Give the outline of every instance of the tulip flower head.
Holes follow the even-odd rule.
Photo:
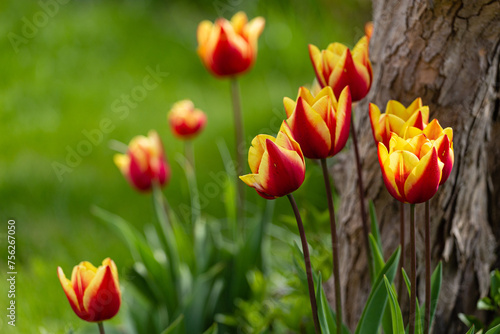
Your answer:
[[[150,131],[148,137],[138,136],[132,139],[129,145],[127,154],[116,154],[114,157],[114,162],[131,185],[139,191],[147,191],[151,190],[154,183],[163,186],[169,181],[170,175],[170,169],[165,157],[161,140],[156,131]]]
[[[351,99],[349,87],[345,87],[339,97],[338,103],[334,95],[331,87],[326,86],[314,97],[307,88],[303,87],[299,89],[298,97],[296,101],[286,97],[284,99],[284,105],[288,118],[286,121],[289,126],[294,139],[299,143],[305,157],[312,159],[323,159],[337,154],[346,144],[349,134],[351,115]]]
[[[73,268],[71,280],[66,278],[61,267],[58,267],[58,277],[69,302],[73,310],[77,316],[86,321],[93,322],[99,322],[110,319],[116,315],[119,310],[121,303],[121,294],[119,284],[117,267],[111,259],[106,258],[98,268],[94,267],[91,263],[84,261]]]
[[[204,112],[195,108],[193,102],[189,100],[183,100],[174,104],[168,115],[168,120],[172,131],[175,136],[181,139],[190,139],[198,135],[204,128],[206,124],[207,118]]]
[[[451,172],[454,162],[453,137],[453,131],[450,127],[443,129],[436,118],[434,119],[422,130],[412,127],[408,129],[406,136],[408,138],[422,134],[433,144],[437,151],[439,160],[444,164],[440,185],[446,182]]]
[[[381,114],[380,110],[377,105],[370,103],[369,106],[369,114],[373,136],[376,142],[381,142],[388,148],[392,132],[396,133],[399,137],[404,137],[406,130],[410,127],[414,127],[423,130],[426,125],[427,125],[429,117],[429,109],[427,106],[423,106],[421,98],[416,98],[407,109],[399,102],[391,99],[387,104],[385,113]]]
[[[273,199],[287,195],[298,189],[304,181],[305,173],[305,161],[299,144],[295,141],[287,124],[284,121],[276,138],[271,136],[262,134],[255,137],[252,141],[252,145],[249,150],[248,160],[252,174],[248,174],[240,177],[241,180],[251,187],[256,189],[259,195],[267,199]]]
[[[255,18],[248,22],[248,18],[244,12],[238,12],[232,17],[231,21],[221,18],[217,19],[215,24],[207,20],[203,21],[199,24],[197,32],[198,48],[197,52],[206,68],[213,74],[220,77],[237,75],[247,71],[253,64],[257,55],[258,39],[263,30],[265,23],[264,18],[260,17]]]
[[[367,94],[371,86],[372,80],[372,67],[368,55],[368,38],[364,35],[358,42],[351,52],[348,47],[340,43],[331,43],[326,50],[320,50],[314,45],[309,44],[309,54],[319,83],[321,87],[330,86],[333,90],[335,97],[339,98],[340,94],[346,86],[350,86],[351,93],[353,101],[358,101],[364,98]]]
[[[437,151],[434,145],[428,140],[424,134],[421,134],[406,140],[393,133],[390,140],[389,149],[381,142],[378,143],[378,157],[382,172],[385,185],[391,195],[401,202],[414,204],[425,202],[432,198],[438,189],[444,164],[439,160]]]

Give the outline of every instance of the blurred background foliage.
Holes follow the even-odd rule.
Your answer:
[[[215,79],[204,69],[196,53],[196,27],[204,19],[213,20],[220,16],[228,17],[242,9],[251,17],[264,16],[267,24],[259,41],[259,54],[254,68],[240,79],[247,145],[257,133],[275,134],[285,114],[282,105],[283,96],[295,98],[299,86],[312,84],[314,75],[307,49],[309,42],[323,49],[334,40],[353,46],[362,35],[364,23],[372,18],[369,0],[266,1],[236,0],[170,1],[94,0],[5,0],[0,3],[0,50],[0,216],[4,228],[0,229],[0,243],[2,247],[1,268],[6,268],[6,236],[8,219],[16,219],[17,320],[15,329],[7,325],[6,316],[0,317],[0,333],[39,333],[94,332],[95,328],[77,318],[69,306],[56,275],[56,266],[61,266],[68,275],[74,265],[83,260],[99,263],[108,256],[115,260],[125,281],[125,269],[133,263],[122,241],[89,212],[92,205],[97,205],[124,217],[139,229],[154,219],[151,196],[137,193],[131,189],[112,162],[113,152],[107,143],[112,139],[128,143],[132,137],[156,129],[162,138],[172,170],[172,179],[164,193],[175,211],[190,201],[184,173],[175,158],[183,151],[182,143],[172,137],[167,127],[166,114],[173,103],[187,97],[208,114],[207,128],[195,142],[197,175],[200,192],[207,194],[203,214],[221,219],[224,214],[223,191],[213,193],[204,186],[215,181],[214,174],[225,170],[216,142],[225,141],[233,153],[233,124],[228,81]],[[329,275],[328,238],[328,223],[320,170],[309,160],[306,182],[295,194],[303,211],[308,238],[324,244],[313,252],[313,264],[324,269],[325,280]],[[286,201],[278,199],[272,225],[268,231],[272,245],[269,249],[269,264],[274,272],[286,271],[292,264],[289,233],[296,234],[296,226]],[[112,105],[141,84],[150,67],[169,74],[122,118]],[[68,150],[76,150],[86,138],[84,132],[99,129],[102,119],[110,119],[110,129],[75,166],[58,177],[53,163],[67,164]],[[263,210],[265,201],[247,188],[248,210]],[[241,309],[249,311],[258,308],[250,302],[241,304]],[[278,278],[266,284],[282,287],[280,275],[269,275]],[[3,310],[8,301],[6,293],[1,292],[0,301]],[[123,323],[122,312],[111,323]],[[302,308],[301,304],[293,301],[288,306]],[[279,307],[268,305],[273,312],[280,313]],[[254,319],[254,326],[258,326],[262,319]],[[257,273],[253,281],[261,279]],[[8,287],[4,278],[1,285]]]

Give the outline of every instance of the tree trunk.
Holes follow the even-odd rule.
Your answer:
[[[471,313],[475,311],[478,298],[487,295],[489,286],[489,273],[493,265],[499,265],[496,240],[500,235],[500,204],[499,200],[500,178],[500,69],[500,1],[375,0],[373,6],[374,30],[370,48],[370,57],[373,63],[374,81],[369,95],[355,107],[356,128],[359,138],[366,198],[374,201],[379,221],[386,258],[399,245],[399,203],[389,195],[383,183],[368,117],[368,102],[373,102],[383,109],[388,100],[395,99],[407,106],[417,97],[422,97],[424,104],[430,106],[430,119],[437,118],[443,127],[453,127],[455,162],[451,176],[431,201],[431,221],[432,267],[443,260],[443,284],[433,328],[433,333],[465,333],[465,328],[457,317],[458,312]],[[353,148],[340,155],[333,171],[337,188],[342,197],[339,217],[342,284],[344,292],[345,321],[352,329],[356,326],[369,293],[370,285],[364,250]],[[423,204],[417,206],[417,241],[419,300],[424,301],[424,279]],[[409,219],[409,206],[406,210],[407,226]]]

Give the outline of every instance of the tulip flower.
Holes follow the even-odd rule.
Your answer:
[[[264,27],[265,23],[264,18],[260,17],[255,18],[249,22],[244,12],[239,12],[234,15],[230,21],[220,17],[214,24],[208,20],[203,21],[199,24],[197,32],[198,48],[197,52],[206,68],[216,76],[233,76],[245,72],[251,67],[257,57],[258,39]]]
[[[252,141],[252,146],[249,150],[248,159],[249,164],[252,174],[248,174],[240,177],[241,180],[249,186],[256,189],[259,195],[267,199],[272,199],[284,196],[291,193],[300,187],[304,180],[305,174],[305,160],[299,144],[295,141],[287,124],[284,121],[276,138],[271,136],[262,134],[255,137]]]
[[[437,150],[424,134],[421,134],[406,140],[392,133],[388,149],[381,141],[378,145],[378,157],[382,172],[384,182],[390,194],[395,198],[401,202],[414,204],[424,202],[432,198],[437,191],[439,185],[444,164],[439,159]]]
[[[372,103],[369,104],[369,114],[373,136],[376,142],[381,142],[388,148],[392,132],[396,133],[399,137],[403,137],[405,135],[405,131],[410,127],[415,127],[421,130],[427,125],[429,116],[429,109],[427,106],[423,106],[421,98],[416,98],[407,109],[399,102],[391,99],[387,104],[385,113],[382,115],[378,106]]]
[[[193,102],[189,100],[183,100],[174,104],[168,115],[168,120],[172,131],[175,136],[181,139],[190,139],[198,135],[202,131],[206,124],[207,119],[205,113],[199,109],[195,109]]]
[[[73,310],[77,316],[86,321],[93,322],[100,322],[110,319],[116,315],[119,310],[121,302],[121,294],[119,286],[118,273],[116,265],[110,258],[106,258],[98,268],[94,267],[91,263],[84,261],[73,268],[71,280],[66,278],[61,267],[58,267],[58,277],[69,302]]]
[[[440,185],[446,182],[451,172],[454,162],[453,137],[453,131],[450,127],[443,129],[440,125],[437,119],[434,119],[422,130],[413,127],[408,129],[406,137],[412,137],[423,133],[431,142],[437,151],[439,160],[444,164]]]
[[[141,136],[137,136],[131,140],[128,149],[127,154],[116,154],[114,157],[114,162],[131,185],[139,191],[148,191],[152,189],[153,183],[163,186],[169,181],[170,175],[170,168],[166,161],[161,140],[156,131],[150,131],[147,137]]]
[[[299,143],[305,157],[312,159],[324,159],[332,156],[338,153],[346,144],[349,134],[351,115],[351,99],[349,87],[345,87],[340,95],[338,103],[334,95],[331,87],[326,86],[314,97],[307,88],[303,87],[299,89],[298,97],[296,102],[289,98],[285,97],[284,102],[286,113],[288,117],[286,121],[290,128],[294,139]]]
[[[338,43],[331,43],[326,50],[321,51],[314,45],[309,44],[309,53],[319,84],[323,87],[328,86],[332,87],[334,94],[338,98],[345,86],[350,86],[352,98],[353,101],[358,101],[364,98],[367,94],[371,86],[372,80],[372,67],[368,55],[368,39],[365,35],[356,45],[351,52],[345,45]]]

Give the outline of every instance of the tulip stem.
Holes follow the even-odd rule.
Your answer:
[[[308,284],[309,296],[313,316],[313,320],[316,334],[321,333],[318,316],[317,309],[317,305],[315,295],[314,284],[312,276],[312,272],[309,252],[308,245],[300,213],[294,198],[292,194],[288,194],[287,196],[289,200],[296,218],[297,224],[299,231],[303,252],[305,264],[307,280]]]
[[[237,218],[242,226],[244,223],[244,209],[245,191],[243,182],[240,182],[239,177],[244,174],[244,165],[245,167],[244,154],[245,148],[243,119],[242,114],[241,107],[239,83],[238,82],[237,77],[231,77],[231,90],[233,110],[234,115],[235,135],[236,163],[236,174],[237,196],[237,203],[238,213]]]
[[[355,157],[356,164],[358,177],[358,182],[360,203],[362,222],[363,231],[364,237],[364,244],[367,257],[367,261],[369,266],[369,272],[373,275],[373,262],[372,257],[369,246],[369,242],[368,238],[369,230],[367,220],[367,215],[365,209],[365,205],[364,190],[362,174],[362,168],[359,155],[358,143],[354,121],[354,117],[351,117],[352,135]]]
[[[426,261],[425,284],[425,321],[424,334],[428,334],[430,330],[430,317],[431,295],[431,258],[430,235],[430,200],[425,202],[425,255]]]
[[[186,140],[184,144],[185,156],[186,159],[185,164],[185,170],[189,188],[191,200],[191,217],[193,224],[197,221],[200,216],[200,205],[197,184],[195,166],[195,159],[193,143],[191,140]]]
[[[416,262],[416,249],[415,226],[415,204],[410,204],[410,247],[411,269],[411,279],[410,277],[411,285],[410,303],[409,324],[409,334],[414,334],[415,330],[415,320],[416,298],[416,293],[417,289],[416,284],[416,271],[417,267]]]
[[[98,322],[99,333],[101,334],[105,334],[104,325],[103,327],[103,322]]]
[[[326,159],[321,159],[321,164],[323,172],[329,211],[330,219],[331,238],[332,246],[333,267],[333,271],[335,288],[336,306],[337,328],[337,333],[341,334],[342,330],[342,301],[341,292],[340,275],[339,266],[338,243],[335,219],[335,214],[332,195],[331,188],[330,179],[327,166]]]
[[[404,280],[402,276],[402,270],[400,269],[403,269],[405,265],[405,206],[403,202],[400,202],[400,238],[401,256],[399,262],[399,268],[398,272],[400,276],[398,290],[399,295],[402,296],[402,291],[404,283]]]

